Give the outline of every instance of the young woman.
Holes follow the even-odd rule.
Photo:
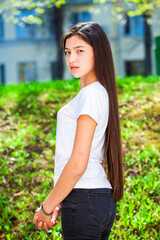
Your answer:
[[[50,194],[36,212],[33,222],[37,224],[39,229],[47,230],[50,227],[54,226],[60,207],[61,207],[62,230],[64,240],[93,240],[108,239],[116,214],[116,202],[123,198],[123,167],[121,151],[121,142],[119,116],[114,67],[110,45],[107,36],[101,27],[96,22],[87,22],[74,25],[65,35],[63,41],[63,45],[66,58],[66,63],[69,70],[75,78],[80,78],[81,89],[75,98],[74,98],[66,105],[60,109],[57,115],[56,149],[55,154],[55,164],[54,187]]]

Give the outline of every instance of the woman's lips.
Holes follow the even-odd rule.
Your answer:
[[[70,66],[71,70],[76,70],[80,67],[71,67]]]

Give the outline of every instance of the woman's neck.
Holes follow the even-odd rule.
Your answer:
[[[81,85],[81,89],[94,82],[97,82],[98,80],[95,74],[96,73],[93,73],[87,76],[84,76],[80,78]]]

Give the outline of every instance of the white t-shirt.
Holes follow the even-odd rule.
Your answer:
[[[105,138],[105,131],[108,123],[109,107],[109,103],[108,94],[104,87],[98,81],[92,83],[81,89],[77,95],[67,104],[60,109],[57,114],[56,142],[55,153],[55,160],[54,181],[54,185],[55,185],[71,155],[73,147],[76,131],[77,120],[79,116],[83,114],[88,115],[96,121],[97,123],[92,143],[91,148],[89,159],[86,171],[76,184],[74,188],[88,188],[86,189],[95,188],[112,188],[108,180],[102,164],[104,157],[104,153],[103,146]]]

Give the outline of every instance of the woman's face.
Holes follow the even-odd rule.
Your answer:
[[[85,79],[92,76],[92,74],[95,74],[94,69],[95,60],[94,59],[94,53],[93,48],[78,36],[72,36],[66,40],[65,49],[64,49],[66,57],[66,63],[68,68],[72,75],[76,78],[83,78]]]

